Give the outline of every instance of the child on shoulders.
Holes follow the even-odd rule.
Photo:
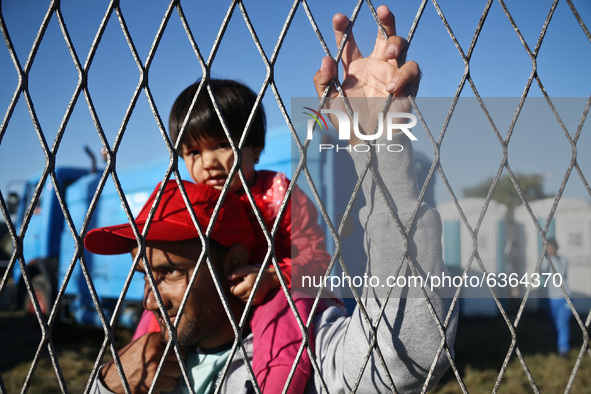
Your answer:
[[[233,283],[230,291],[245,302],[249,299],[261,265],[265,264],[262,276],[253,298],[254,309],[250,322],[254,342],[253,371],[263,392],[275,392],[283,388],[302,343],[302,332],[281,288],[279,278],[270,259],[266,259],[269,247],[237,172],[229,179],[234,160],[234,154],[207,90],[203,85],[203,90],[193,109],[182,137],[179,150],[193,181],[221,189],[228,183],[228,192],[237,194],[244,206],[252,223],[257,243],[250,256],[251,265],[241,267],[230,274],[229,278]],[[318,223],[318,214],[315,206],[299,188],[294,187],[278,226],[273,246],[282,277],[290,290],[292,274],[324,275],[330,260],[325,248],[324,234]],[[256,171],[255,167],[265,146],[266,121],[263,107],[259,106],[252,118],[246,140],[240,154],[241,161],[239,166],[266,227],[270,232],[278,216],[280,207],[290,183],[285,174],[264,170]],[[256,95],[247,87],[235,81],[213,79],[208,82],[235,146],[240,141],[256,101]],[[175,101],[169,119],[169,130],[172,141],[176,144],[200,82],[196,82],[185,89]],[[302,393],[312,372],[308,353],[304,350],[290,384],[288,393]],[[151,313],[144,313],[134,336],[136,338],[146,333],[161,330]],[[294,302],[304,324],[308,321],[314,298],[295,296]],[[308,332],[308,343],[313,343],[311,328]],[[277,319],[278,316],[292,316],[288,318]]]

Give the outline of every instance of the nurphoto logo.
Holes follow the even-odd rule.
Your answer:
[[[371,143],[381,138],[385,134],[387,142],[392,140],[392,136],[395,132],[402,131],[411,141],[417,141],[417,139],[410,130],[413,127],[417,124],[417,119],[413,114],[404,112],[397,112],[379,113],[377,117],[377,126],[373,134],[364,133],[359,126],[359,115],[356,111],[353,115],[353,122],[351,122],[349,117],[345,112],[334,109],[321,109],[318,111],[308,107],[302,107],[311,112],[303,112],[308,116],[306,141],[313,139],[313,130],[316,124],[323,130],[328,129],[328,125],[322,114],[334,115],[338,123],[338,130],[339,140],[347,142],[351,139],[352,132],[356,139],[366,142],[352,146],[348,144],[345,146],[323,143],[319,145],[319,151],[328,150],[334,150],[337,152],[341,150],[360,152],[366,152],[370,150],[370,146],[374,146],[378,151],[383,150],[390,152],[400,152],[404,149],[401,144]]]

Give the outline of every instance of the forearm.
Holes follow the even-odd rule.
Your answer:
[[[389,390],[392,383],[399,392],[412,392],[420,390],[434,361],[442,339],[436,318],[432,314],[420,287],[406,289],[392,288],[392,293],[386,302],[388,287],[386,279],[419,274],[425,279],[426,274],[439,275],[444,269],[441,247],[441,223],[437,213],[423,203],[419,208],[418,193],[412,148],[408,139],[401,133],[394,135],[393,143],[400,143],[405,149],[401,152],[374,152],[370,167],[374,168],[377,179],[373,179],[372,170],[367,170],[363,185],[363,191],[367,204],[360,213],[360,220],[365,229],[365,248],[368,256],[367,277],[379,277],[380,285],[365,287],[362,298],[367,317],[362,312],[360,308],[356,308],[342,338],[341,352],[343,375],[348,388],[353,388],[360,371],[364,370],[358,387]],[[449,307],[449,301],[427,291],[433,309],[441,322],[445,320]],[[375,350],[370,352],[374,339],[366,318],[378,329],[375,342],[388,369],[386,373]],[[368,155],[352,152],[359,177],[363,174]],[[435,367],[435,381],[447,366],[444,353]],[[448,331],[449,347],[453,347],[453,338],[455,334],[455,314]],[[370,354],[368,364],[363,368],[365,357],[359,357]]]

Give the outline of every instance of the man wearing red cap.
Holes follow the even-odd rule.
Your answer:
[[[214,367],[206,370],[212,375],[218,373],[227,359],[234,338],[234,334],[208,267],[203,262],[196,275],[184,309],[181,314],[180,307],[201,255],[202,247],[199,234],[177,183],[173,180],[166,184],[149,226],[146,236],[145,255],[140,257],[137,271],[146,273],[146,260],[154,278],[163,307],[172,326],[176,328],[176,340],[182,349],[200,349],[202,358],[213,362]],[[247,263],[249,249],[255,241],[251,225],[240,201],[234,194],[229,193],[221,204],[214,222],[210,221],[220,196],[220,191],[202,184],[198,185],[184,181],[183,185],[199,226],[210,231],[209,254],[216,274],[222,282],[223,289],[231,311],[238,320],[244,308],[243,303],[229,292],[230,283],[223,279],[236,267]],[[166,319],[159,307],[154,293],[146,279],[144,303],[146,308],[156,314],[162,333],[154,333],[143,336],[119,352],[125,370],[132,393],[143,392],[148,390],[155,372],[169,337]],[[106,254],[118,254],[130,252],[135,260],[139,251],[133,229],[129,223],[91,230],[85,238],[85,247],[93,253]],[[169,391],[174,388],[181,373],[176,356],[171,352],[166,360],[156,386],[160,390]],[[124,392],[113,361],[102,369],[101,378],[108,389],[114,392]],[[143,232],[160,188],[160,184],[154,191],[135,220],[138,230]],[[199,381],[206,369],[193,367],[191,383],[195,386],[199,383],[208,387],[213,384],[213,380]],[[188,364],[201,365],[203,360],[193,360],[195,355],[188,355]],[[136,367],[130,373],[129,366]],[[138,376],[134,371],[142,371]]]
[[[366,206],[360,213],[360,222],[364,225],[368,275],[382,280],[382,287],[364,287],[361,299],[364,308],[356,307],[351,316],[344,316],[338,307],[329,307],[317,313],[313,320],[314,339],[309,349],[318,368],[308,382],[306,392],[416,392],[430,388],[448,367],[447,352],[452,352],[458,313],[450,311],[450,300],[426,287],[398,289],[393,297],[384,287],[387,277],[410,274],[410,261],[419,275],[441,276],[445,271],[441,247],[442,226],[438,214],[426,205],[418,203],[419,192],[410,140],[404,133],[397,132],[385,142],[402,147],[398,152],[350,150],[358,175],[364,177],[363,188]],[[228,192],[215,219],[215,226],[210,222],[219,196],[201,186],[185,184],[195,216],[183,209],[184,199],[173,182],[168,182],[147,234],[144,254],[128,224],[88,232],[84,246],[96,253],[131,251],[139,263],[138,271],[152,271],[161,302],[157,302],[150,284],[146,285],[145,306],[158,316],[163,334],[146,334],[118,352],[118,356],[131,393],[144,393],[154,384],[154,391],[188,392],[187,382],[195,392],[252,393],[256,384],[247,364],[257,350],[247,332],[234,332],[228,314],[240,321],[244,305],[229,292],[230,284],[226,275],[232,268],[246,263],[249,243],[245,217]],[[343,75],[342,90],[347,97],[370,97],[405,96],[404,89],[414,96],[418,87],[419,67],[411,61],[399,67],[398,58],[404,54],[405,41],[396,36],[394,18],[386,6],[377,9],[377,15],[389,39],[385,40],[379,34],[372,54],[366,58],[362,57],[351,35],[342,52]],[[92,393],[124,392],[117,368],[112,361],[101,369],[92,386]],[[337,69],[333,60],[325,58],[314,80],[319,97],[330,86]],[[194,220],[210,234],[209,247],[210,265],[203,264],[202,247]],[[350,22],[344,15],[336,14],[332,25],[339,45]],[[141,233],[152,204],[150,199],[136,222]],[[164,350],[177,339],[179,353]],[[182,361],[187,375],[181,373],[178,360]],[[236,352],[230,351],[235,341],[240,346]],[[366,114],[371,108],[366,106],[357,111]],[[226,297],[227,305],[220,301],[220,292]],[[337,95],[333,88],[328,97]],[[374,130],[368,124],[363,130]],[[368,162],[372,170],[364,169]]]

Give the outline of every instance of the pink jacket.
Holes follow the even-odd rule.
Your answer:
[[[301,281],[294,283],[304,275],[324,275],[330,260],[330,255],[326,252],[325,239],[324,233],[318,224],[318,212],[315,205],[297,185],[292,191],[290,200],[280,221],[275,237],[275,253],[283,275],[290,288],[298,288]],[[282,202],[290,182],[283,173],[262,170],[256,172],[256,180],[250,189],[267,228],[270,232],[274,225]],[[268,250],[268,244],[261,229],[255,232],[258,241],[255,248],[251,252],[251,263],[262,263]],[[247,196],[244,192],[240,197],[243,202],[255,229],[260,229],[260,225],[257,220]]]
[[[280,392],[284,386],[302,343],[302,333],[282,288],[268,294],[264,302],[254,309],[250,323],[253,336],[253,370],[262,392]],[[324,275],[330,259],[325,247],[324,234],[318,223],[318,213],[315,206],[299,187],[294,187],[274,238],[275,255],[287,285],[292,289],[302,275]],[[250,190],[267,228],[270,232],[273,228],[290,182],[284,174],[263,170],[256,173],[256,180]],[[253,223],[258,242],[251,252],[251,263],[263,263],[268,250],[268,244],[254,213],[246,192],[239,197],[244,201],[246,210]],[[303,393],[312,372],[311,362],[305,348],[290,383],[288,393]],[[299,297],[292,292],[294,302],[303,323],[306,323],[310,314],[314,299],[307,297]],[[309,343],[313,343],[313,326],[309,331]]]

